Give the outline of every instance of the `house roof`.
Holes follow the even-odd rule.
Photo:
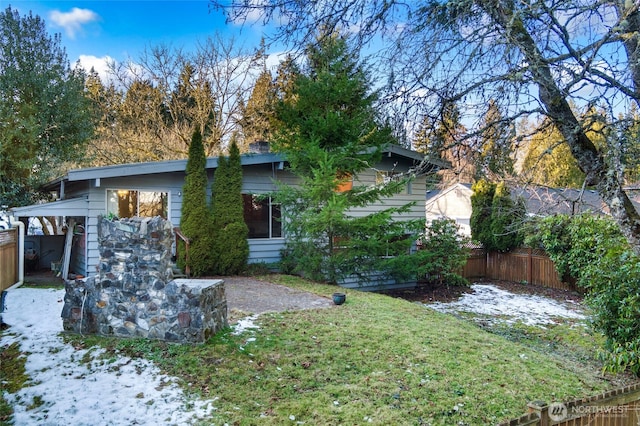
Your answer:
[[[587,212],[598,214],[608,214],[608,209],[597,191],[565,188],[554,188],[534,186],[516,186],[510,188],[512,197],[516,199],[521,197],[525,200],[527,213],[534,215],[569,214],[575,214]],[[472,192],[471,188],[471,184],[463,183],[456,183],[446,188],[428,192],[426,200],[427,207],[456,189],[471,196]]]
[[[60,216],[83,217],[88,216],[89,204],[87,197],[81,197],[79,198],[72,198],[53,202],[38,204],[22,207],[17,207],[10,209],[10,210],[14,217],[25,217],[48,216]]]
[[[456,183],[446,188],[427,191],[426,196],[426,202],[427,206],[436,202],[440,198],[445,196],[449,193],[456,190],[461,191],[464,193],[468,193],[469,197],[472,193],[471,188],[471,184],[463,183]]]
[[[169,160],[153,162],[122,164],[71,170],[65,175],[50,182],[44,186],[44,190],[55,190],[63,181],[70,182],[105,178],[135,176],[186,171],[187,159]],[[286,161],[286,157],[279,153],[269,152],[265,153],[250,153],[241,155],[241,166],[249,166],[263,164],[281,163],[280,168]],[[386,155],[403,157],[416,162],[424,161],[424,155],[397,145],[388,145],[383,151]],[[218,167],[218,157],[209,157],[206,162],[206,169],[214,169]],[[428,163],[434,166],[435,172],[439,168],[447,167],[446,163],[435,160],[429,160]]]
[[[521,197],[526,201],[527,213],[537,215],[566,214],[570,215],[589,212],[602,215],[608,213],[608,209],[597,191],[566,188],[556,188],[527,186],[511,188],[511,193],[514,198]]]

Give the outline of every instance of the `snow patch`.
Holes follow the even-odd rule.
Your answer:
[[[187,425],[211,415],[215,410],[212,401],[193,399],[184,394],[176,378],[165,375],[150,361],[142,359],[133,359],[123,356],[99,357],[105,351],[97,348],[77,349],[63,341],[59,334],[63,329],[60,315],[63,307],[64,290],[19,288],[7,291],[2,319],[11,327],[5,331],[0,340],[0,348],[18,342],[21,351],[26,353],[26,372],[30,378],[29,384],[14,395],[4,391],[3,396],[14,407],[14,424],[19,425],[35,424],[44,425],[110,425],[125,424],[148,425],[166,424],[171,425]],[[28,407],[38,399],[42,403],[36,408]]]
[[[536,295],[522,294],[515,294],[489,284],[474,284],[470,287],[474,292],[465,294],[456,301],[448,303],[439,302],[424,304],[437,311],[446,313],[467,312],[486,316],[496,320],[503,321],[507,323],[521,322],[527,325],[543,326],[547,324],[557,323],[559,319],[567,319],[584,320],[586,316],[581,306],[569,301],[562,303],[550,298]]]

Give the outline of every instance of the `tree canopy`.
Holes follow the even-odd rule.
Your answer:
[[[67,165],[83,156],[85,147],[93,133],[93,114],[88,100],[84,94],[85,73],[80,69],[71,70],[64,48],[60,45],[60,34],[51,36],[46,32],[45,23],[40,17],[30,14],[22,16],[10,7],[0,14],[0,205],[17,206],[34,202],[38,196],[39,185],[61,174]]]
[[[350,209],[369,205],[401,190],[407,182],[390,180],[376,185],[357,181],[355,177],[361,172],[370,168],[380,160],[382,148],[393,141],[390,129],[380,124],[374,105],[377,99],[357,51],[350,47],[345,37],[321,34],[315,43],[308,46],[306,60],[299,73],[287,74],[294,77],[291,85],[279,86],[290,88],[288,93],[280,93],[276,109],[277,121],[282,124],[276,131],[274,147],[285,153],[292,172],[300,178],[302,185],[295,187],[282,184],[274,195],[276,200],[282,204],[287,241],[284,263],[289,272],[299,272],[310,278],[336,283],[345,278],[356,275],[363,280],[369,280],[373,271],[401,279],[413,274],[415,280],[417,268],[406,255],[412,242],[406,235],[424,229],[424,218],[418,224],[410,220],[403,221],[393,216],[401,216],[410,206],[383,209],[367,215],[350,215]]]
[[[585,183],[599,191],[625,237],[640,253],[640,216],[633,206],[624,188],[623,170],[628,139],[620,136],[629,128],[618,116],[640,101],[640,51],[638,42],[640,15],[638,2],[620,0],[551,2],[544,0],[521,2],[509,0],[420,0],[412,2],[381,0],[349,0],[293,2],[279,0],[258,4],[250,0],[239,0],[232,3],[213,1],[214,5],[224,8],[232,20],[253,19],[262,12],[261,18],[267,21],[283,17],[277,39],[287,41],[308,41],[319,26],[328,30],[355,28],[354,38],[380,52],[380,71],[388,75],[388,99],[395,104],[402,101],[406,116],[442,116],[441,112],[453,103],[463,106],[461,120],[473,136],[481,130],[481,112],[492,98],[508,120],[515,121],[526,117],[547,118],[555,125],[585,178]],[[595,105],[607,115],[603,121],[608,127],[606,143],[600,149],[589,137],[590,121],[571,108],[572,102],[584,111]]]

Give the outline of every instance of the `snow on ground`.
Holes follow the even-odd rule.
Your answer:
[[[63,306],[64,290],[19,288],[7,291],[4,311],[1,315],[4,322],[10,325],[0,340],[0,349],[18,341],[22,351],[28,353],[26,364],[27,373],[31,379],[30,384],[15,394],[4,393],[4,398],[14,407],[14,425],[151,425],[165,424],[186,425],[199,418],[206,418],[215,410],[214,401],[195,400],[186,396],[174,378],[164,375],[149,361],[122,356],[99,359],[102,349],[76,349],[70,344],[66,344],[58,334],[63,331],[61,313]],[[28,407],[39,399],[43,404],[32,409]]]
[[[447,313],[466,312],[482,315],[484,319],[490,318],[510,323],[521,322],[527,325],[543,326],[547,324],[555,323],[563,319],[584,320],[586,317],[584,311],[580,305],[570,301],[560,302],[553,299],[541,296],[526,294],[515,294],[489,284],[476,284],[471,285],[472,293],[466,293],[457,301],[446,303],[438,302],[425,305],[438,311]]]

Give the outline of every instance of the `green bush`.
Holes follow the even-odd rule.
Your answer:
[[[187,162],[185,182],[183,189],[183,195],[180,227],[183,234],[190,240],[189,255],[189,265],[191,274],[195,276],[207,275],[210,271],[212,262],[213,227],[210,213],[207,204],[207,192],[208,180],[206,172],[206,159],[200,131],[195,130],[189,148],[189,157]],[[183,270],[186,266],[186,250],[183,242],[179,240],[178,251],[178,266]]]
[[[215,238],[213,242],[213,259],[211,267],[214,274],[221,275],[236,275],[242,273],[246,268],[249,252],[249,248],[247,239],[249,231],[244,219],[244,214],[242,192],[242,168],[239,150],[235,142],[232,142],[229,157],[219,156],[219,163],[214,175],[214,182],[212,187],[211,204],[213,227]]]
[[[468,254],[468,250],[465,245],[469,241],[458,233],[458,227],[454,221],[450,219],[436,219],[431,222],[423,238],[420,242],[422,246],[418,253],[417,259],[420,263],[420,272],[425,276],[432,280],[449,285],[465,285],[469,283],[459,274],[467,261]]]
[[[483,244],[488,249],[493,243],[491,228],[491,216],[493,197],[495,193],[496,185],[486,180],[482,179],[475,183],[472,187],[473,192],[471,196],[472,213],[470,219],[470,224],[472,239]]]
[[[522,225],[524,223],[526,210],[522,199],[515,202],[511,197],[510,191],[508,187],[503,181],[496,185],[491,207],[490,234],[490,244],[487,249],[503,252],[509,251],[522,245],[524,237],[521,231]]]
[[[633,251],[611,218],[597,217],[587,214],[574,217],[562,215],[545,218],[536,223],[526,241],[530,245],[543,247],[554,262],[559,273],[565,279],[574,278],[578,286],[586,290],[586,303],[593,309],[592,322],[593,328],[605,335],[605,345],[603,355],[606,370],[617,372],[628,370],[640,376],[640,295],[638,291],[640,280],[640,259]]]
[[[470,220],[471,231],[473,240],[482,244],[487,250],[505,252],[509,251],[522,245],[524,238],[521,228],[525,221],[526,209],[523,200],[513,201],[508,187],[503,181],[497,184],[481,179],[472,186],[473,193],[471,197],[472,213]]]

